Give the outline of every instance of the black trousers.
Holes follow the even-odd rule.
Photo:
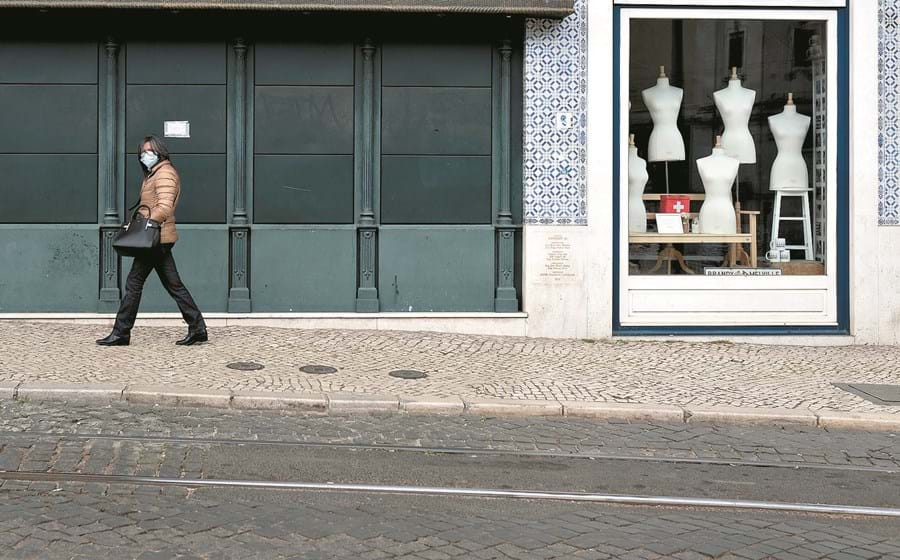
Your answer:
[[[151,272],[155,269],[165,289],[175,301],[181,313],[191,332],[202,331],[206,330],[205,322],[201,313],[189,292],[180,279],[172,253],[173,244],[163,244],[155,254],[147,257],[134,259],[131,270],[127,278],[124,297],[121,302],[117,315],[114,327],[114,332],[127,336],[133,328],[138,311],[145,281]]]

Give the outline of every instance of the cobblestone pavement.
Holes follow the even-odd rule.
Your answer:
[[[835,382],[900,383],[900,348],[863,346],[839,347],[798,347],[711,343],[558,340],[400,332],[226,327],[211,330],[211,343],[195,347],[176,347],[171,342],[183,335],[182,329],[137,327],[130,347],[101,348],[92,341],[108,333],[106,326],[28,323],[0,321],[0,381],[157,384],[216,389],[269,391],[382,393],[415,396],[629,402],[699,406],[729,406],[894,413],[900,415],[900,407],[882,407],[830,385]],[[387,375],[394,369],[417,369],[430,375],[424,380],[399,380]],[[339,372],[329,375],[303,374],[298,367],[309,364],[333,365]],[[265,365],[264,370],[245,372],[225,368],[232,361],[254,361]]]
[[[23,445],[6,442],[0,448],[0,470],[24,468],[28,470],[70,470],[90,467],[108,473],[165,472],[165,476],[180,473],[199,473],[199,461],[184,456],[180,464],[170,444],[153,442],[130,445],[128,453],[122,453],[122,444],[100,439],[89,441],[51,437],[55,434],[150,436],[220,440],[237,440],[458,448],[606,456],[623,456],[821,465],[838,465],[900,469],[900,435],[881,432],[837,432],[814,428],[745,427],[732,425],[607,422],[574,419],[449,417],[429,416],[352,416],[344,417],[289,415],[263,412],[117,405],[99,408],[87,406],[0,402],[0,443],[5,432],[27,432],[47,434],[40,441]]]
[[[900,541],[886,523],[840,520],[828,523],[812,517],[635,508],[616,508],[489,500],[464,500],[283,492],[228,493],[206,490],[189,493],[179,488],[120,486],[102,488],[94,485],[70,484],[42,488],[7,481],[0,489],[0,541],[4,558],[96,560],[105,558],[159,560],[199,558],[222,559],[401,559],[412,560],[479,559],[592,559],[649,560],[666,557],[682,560],[714,558],[742,560],[766,558],[787,559],[831,559],[900,558]]]
[[[571,503],[307,492],[63,482],[57,483],[4,480],[0,486],[0,558],[96,559],[256,558],[441,560],[446,559],[691,559],[900,558],[899,521],[719,510],[608,507]],[[841,465],[896,466],[900,457],[899,437],[881,432],[830,432],[816,428],[789,428],[605,423],[567,419],[514,419],[377,416],[334,417],[223,410],[131,406],[89,407],[9,402],[0,406],[0,470],[16,470],[201,477],[210,465],[202,452],[209,444],[125,441],[112,439],[67,439],[61,435],[129,434],[217,440],[235,439],[460,447],[568,453],[649,454],[659,457],[704,456],[796,464],[827,462]]]

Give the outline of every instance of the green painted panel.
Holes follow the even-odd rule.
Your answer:
[[[324,42],[320,43],[258,43],[255,47],[255,80],[257,85],[354,85],[354,49],[352,43]]]
[[[192,295],[203,313],[227,311],[229,246],[228,230],[223,229],[179,228],[179,240],[174,248],[173,253],[181,279]],[[178,312],[177,306],[163,288],[155,270],[146,281],[140,308],[140,312]],[[132,258],[122,258],[122,290],[132,263]]]
[[[226,58],[227,48],[224,42],[192,42],[155,41],[151,42],[128,42],[127,47],[127,84],[226,84]]]
[[[520,42],[514,50],[512,55],[511,72],[511,162],[510,166],[511,196],[511,207],[514,223],[521,224],[523,220],[524,205],[523,198],[523,117],[524,113],[523,100],[523,54]],[[517,279],[521,277],[521,274],[517,274]]]
[[[489,155],[491,150],[491,90],[484,88],[405,88],[389,87],[382,90],[382,148],[384,154]]]
[[[381,201],[381,222],[389,224],[490,224],[492,220],[491,203],[491,156],[384,156],[382,160]]]
[[[133,85],[127,87],[126,122],[126,147],[129,152],[136,151],[144,136],[154,134],[162,138],[165,121],[190,121],[190,139],[170,138],[164,139],[171,152],[184,153],[224,153],[226,148],[226,88],[222,86],[186,85],[164,86]]]
[[[379,297],[382,311],[451,311],[462,312],[493,311],[494,289],[494,233],[491,227],[455,228],[398,228],[384,227],[379,230]]]
[[[351,154],[353,150],[353,87],[334,87],[288,86],[260,86],[256,88],[255,107],[255,150],[257,154]]]
[[[254,229],[251,234],[251,294],[254,312],[301,312],[354,311],[356,292],[356,232],[353,228],[341,229]]]
[[[93,155],[16,155],[0,154],[0,215],[0,223],[97,223],[97,157]]]
[[[177,155],[171,157],[181,177],[181,189],[176,214],[177,223],[227,223],[227,196],[226,159],[225,155],[193,154]],[[126,209],[135,203],[138,198],[143,177],[135,153],[128,156],[128,164],[126,174]]]
[[[254,167],[254,223],[313,224],[354,223],[353,171],[353,156],[303,155],[299,156],[279,155],[256,156]]]
[[[78,229],[29,227],[25,228],[0,228],[0,288],[0,313],[41,312],[95,312],[97,308],[99,272],[99,232],[93,228]]]
[[[97,114],[97,87],[93,85],[0,85],[0,138],[0,153],[96,153],[98,129]]]
[[[15,83],[28,84],[88,84],[97,83],[98,52],[96,42],[55,41],[43,42],[29,41],[27,42],[8,42],[0,43],[0,83],[10,84]]]
[[[457,43],[435,44],[405,43],[385,43],[382,49],[383,86],[473,86],[490,87],[492,80],[492,50],[490,44],[461,44]]]

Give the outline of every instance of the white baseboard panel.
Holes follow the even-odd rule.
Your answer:
[[[256,313],[244,314],[208,313],[203,315],[210,328],[232,326],[307,329],[401,330],[406,331],[427,331],[478,335],[527,336],[527,313],[375,313],[371,314],[341,313]],[[53,323],[88,324],[112,326],[115,314],[65,313],[24,313],[20,314],[0,314],[0,321],[19,321]],[[185,326],[178,313],[145,313],[138,315],[136,327],[145,326],[168,327]]]
[[[667,335],[665,336],[620,336],[615,338],[620,340],[637,341],[668,342],[694,342],[749,344],[783,346],[814,346],[818,347],[831,346],[846,346],[855,345],[859,343],[855,336],[849,335],[776,335],[754,336],[709,336],[687,335]]]

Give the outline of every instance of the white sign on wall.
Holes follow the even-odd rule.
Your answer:
[[[169,138],[190,138],[190,125],[189,121],[164,121],[164,137]]]
[[[539,274],[540,279],[543,283],[556,284],[580,284],[583,280],[583,274],[575,255],[573,245],[568,235],[563,233],[550,235],[546,238],[543,249],[543,267]]]

